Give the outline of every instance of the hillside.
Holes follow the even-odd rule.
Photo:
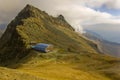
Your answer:
[[[88,41],[87,41],[83,38],[79,36],[78,35],[78,34],[74,32],[74,30],[66,21],[62,15],[58,16],[59,17],[54,17],[50,16],[46,13],[44,11],[40,11],[40,10],[32,6],[28,5],[18,14],[18,16],[8,25],[7,29],[0,40],[0,42],[3,42],[0,45],[1,56],[2,54],[4,55],[0,58],[1,60],[1,61],[5,61],[13,59],[17,58],[16,59],[16,60],[20,58],[25,57],[29,52],[31,48],[30,42],[43,43],[48,43],[52,44],[56,47],[63,50],[63,51],[76,52],[74,53],[85,52],[91,52],[95,53],[96,52],[91,45],[96,46]],[[3,58],[5,60],[2,60]]]
[[[24,80],[28,79],[29,80],[44,80],[42,79],[41,79],[35,76],[25,73],[24,73],[20,71],[6,68],[2,67],[0,67],[0,80],[22,80],[20,79]]]
[[[15,18],[8,26],[5,32],[2,36],[0,40],[0,65],[3,67],[0,67],[0,76],[0,80],[27,80],[25,79],[32,80],[119,80],[120,78],[120,68],[119,70],[120,64],[120,59],[112,57],[99,54],[99,50],[97,49],[97,45],[90,41],[85,39],[79,34],[75,32],[71,25],[70,26],[62,15],[60,15],[57,17],[53,17],[49,15],[44,11],[42,11],[30,5],[27,5]],[[31,44],[32,42],[39,43],[46,43],[51,44],[55,47],[53,51],[45,54],[31,49]]]

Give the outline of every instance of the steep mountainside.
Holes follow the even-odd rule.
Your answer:
[[[79,34],[75,32],[71,25],[70,26],[62,15],[57,16],[59,17],[54,17],[50,16],[45,12],[38,9],[30,5],[27,5],[8,26],[5,32],[2,36],[0,40],[0,65],[5,67],[0,67],[0,80],[52,80],[119,80],[120,78],[120,59],[108,56],[102,55],[98,53],[97,45],[90,41],[84,38]],[[53,51],[45,54],[31,49],[31,43],[46,43],[51,44],[55,47]]]
[[[96,45],[92,43],[88,41],[87,41],[81,37],[76,33],[75,33],[73,28],[68,24],[62,15],[58,16],[59,17],[54,17],[50,16],[46,13],[44,11],[40,11],[40,10],[32,6],[28,5],[18,14],[18,16],[8,25],[7,29],[0,40],[0,42],[3,42],[0,45],[0,59],[1,59],[0,61],[4,63],[4,62],[8,60],[8,61],[12,59],[16,59],[16,60],[21,58],[25,56],[29,53],[31,47],[30,44],[32,42],[40,43],[38,42],[44,43],[48,43],[52,44],[56,47],[65,50],[63,51],[68,51],[77,53],[82,52],[91,52],[95,53],[96,52],[93,48]],[[92,47],[91,46],[92,44]]]
[[[98,44],[101,51],[101,52],[105,54],[108,53],[108,55],[111,55],[116,57],[120,57],[120,44],[118,43],[108,41],[103,39],[102,37],[91,31],[88,31],[88,29],[84,35],[85,36],[89,39],[92,40]]]

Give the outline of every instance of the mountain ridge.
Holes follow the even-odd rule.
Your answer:
[[[39,43],[39,42],[44,43],[50,43],[54,45],[58,48],[60,48],[66,51],[76,52],[79,53],[80,51],[85,52],[83,51],[88,52],[90,51],[94,53],[97,51],[94,48],[96,48],[95,44],[92,43],[79,36],[78,35],[74,30],[71,25],[69,25],[62,15],[61,15],[56,18],[56,17],[49,16],[46,12],[40,10],[30,5],[27,5],[15,18],[8,26],[5,32],[2,37],[1,36],[0,42],[2,42],[0,46],[1,53],[0,54],[1,56],[0,61],[4,63],[4,61],[8,60],[8,61],[15,58],[19,60],[20,59],[26,56],[29,52],[31,48],[31,47],[30,43],[33,41]],[[89,51],[86,49],[85,48],[91,49]],[[93,49],[91,45],[95,46]],[[52,38],[52,39],[50,38],[51,36]],[[73,44],[68,44],[71,43]],[[81,40],[78,40],[79,39]],[[85,47],[86,46],[88,47]],[[5,54],[7,55],[4,55]],[[2,60],[3,59],[5,60]]]

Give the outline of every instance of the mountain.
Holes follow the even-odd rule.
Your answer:
[[[115,56],[116,57],[120,57],[120,44],[118,43],[112,42],[105,40],[99,35],[96,33],[92,31],[86,30],[86,33],[83,35],[85,36],[89,39],[92,40],[97,43],[101,52],[105,54],[108,53],[108,55]]]
[[[63,49],[63,50],[77,53],[81,52],[91,52],[95,53],[96,52],[95,49],[92,48],[91,45],[95,46],[95,44],[89,43],[91,42],[85,40],[76,33],[75,33],[73,28],[67,22],[62,15],[58,16],[59,17],[54,17],[50,16],[46,13],[44,11],[40,11],[40,10],[32,6],[28,5],[18,14],[18,15],[8,26],[5,32],[2,37],[1,36],[0,42],[2,42],[0,46],[1,54],[2,57],[1,58],[0,57],[1,61],[5,61],[9,60],[14,59],[18,60],[26,56],[29,52],[31,48],[30,42],[43,43],[48,43],[52,44],[58,48]],[[5,57],[3,56],[2,55],[2,54],[6,56]],[[5,49],[4,47],[5,45]],[[89,51],[88,50],[89,48]],[[3,59],[5,60],[2,60]]]
[[[85,29],[85,33],[83,35],[89,39],[94,40],[98,41],[96,40],[103,40],[103,37],[95,32],[90,30]]]
[[[1,64],[0,71],[0,79],[3,80],[27,80],[25,79],[32,80],[119,80],[120,78],[120,68],[119,70],[120,64],[120,59],[118,58],[100,54],[97,45],[93,42],[84,38],[81,34],[77,33],[72,27],[65,19],[63,15],[59,15],[58,17],[53,17],[49,15],[44,11],[42,11],[35,7],[31,5],[27,5],[15,18],[16,19],[12,20],[10,24],[9,23],[5,32],[2,36],[0,40],[0,66]],[[32,42],[39,43],[46,43],[54,45],[54,49],[52,52],[46,53],[39,52],[31,48],[31,44]]]

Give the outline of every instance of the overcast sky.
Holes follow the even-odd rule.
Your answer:
[[[60,14],[64,15],[64,16],[69,23],[74,27],[77,29],[81,29],[79,30],[82,31],[82,27],[84,28],[84,24],[85,26],[87,25],[102,24],[106,23],[109,24],[120,24],[120,0],[0,0],[0,24],[6,23],[8,24],[17,14],[20,10],[24,8],[26,4],[30,4],[38,8],[47,12],[51,15],[55,16]],[[83,26],[81,27],[82,24]],[[97,29],[97,25],[96,26]]]

